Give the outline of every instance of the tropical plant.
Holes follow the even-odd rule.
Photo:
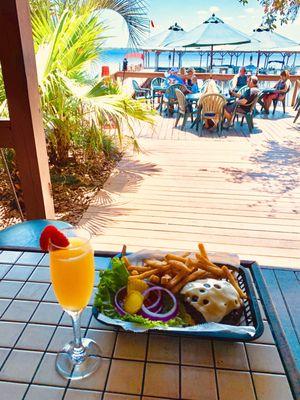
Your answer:
[[[8,112],[7,108],[6,95],[3,78],[2,74],[1,65],[0,66],[0,117],[8,117]]]
[[[128,28],[129,36],[129,44],[133,46],[137,46],[149,30],[149,19],[147,16],[146,0],[95,0],[94,3],[95,8],[100,11],[107,9],[114,11],[124,18]],[[61,14],[67,6],[71,8],[75,5],[84,5],[86,0],[30,0],[31,7],[34,11],[41,8],[41,6],[44,7],[52,13]]]
[[[273,29],[276,28],[276,24],[278,20],[282,24],[284,23],[293,22],[297,16],[300,8],[300,0],[257,0],[264,8],[265,15],[264,20],[265,24],[269,25],[269,27]],[[248,4],[249,0],[238,0],[243,4]]]
[[[118,141],[121,145],[124,139],[131,139],[136,146],[132,124],[132,120],[138,120],[151,122],[150,113],[143,103],[135,101],[123,93],[115,82],[105,79],[97,81],[89,76],[88,72],[92,63],[99,58],[104,34],[104,29],[99,16],[98,8],[101,1],[97,0],[32,0],[32,24],[37,63],[38,78],[40,89],[45,128],[49,146],[49,156],[52,163],[62,165],[66,163],[73,147],[84,149],[84,157],[91,159],[101,151],[107,152],[112,150],[114,140],[108,140],[108,129],[112,127],[116,129]]]

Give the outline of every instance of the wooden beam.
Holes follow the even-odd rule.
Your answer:
[[[10,148],[14,147],[12,136],[10,120],[0,120],[0,148]]]
[[[39,98],[37,76],[30,18],[29,4],[27,0],[0,0],[0,25],[1,29],[0,42],[0,56],[11,124],[11,133],[13,145],[16,152],[17,164],[20,176],[26,210],[27,219],[46,218],[54,218],[54,211],[46,146],[45,135],[43,129],[40,100]]]

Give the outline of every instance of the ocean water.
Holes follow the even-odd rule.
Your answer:
[[[126,54],[133,52],[128,48],[112,48],[103,50],[98,61],[93,66],[92,73],[98,74],[101,70],[102,65],[106,65],[110,67],[110,72],[113,73],[122,69],[122,62]],[[257,56],[255,53],[243,54],[239,55],[239,57],[226,55],[224,56],[220,53],[214,53],[214,66],[226,65],[230,65],[238,67],[244,65],[246,66],[251,65],[257,66]],[[210,58],[206,55],[188,51],[182,55],[182,65],[185,67],[197,67],[201,66],[205,68],[210,64]],[[274,54],[270,56],[267,64],[264,56],[261,56],[260,65],[261,68],[265,67],[274,68],[276,72],[279,72],[282,68],[283,57],[279,54]],[[159,67],[168,68],[173,65],[173,52],[164,52],[160,54],[159,61]],[[300,56],[298,53],[297,57],[291,56],[288,63],[289,66],[295,65],[298,66],[298,75],[300,72]],[[150,68],[155,68],[155,55],[152,51],[150,54]],[[179,57],[177,53],[175,53],[174,66],[178,66],[179,62]],[[137,64],[141,61],[138,59],[129,59],[129,63]]]

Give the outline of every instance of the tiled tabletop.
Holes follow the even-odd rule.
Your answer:
[[[100,346],[103,357],[100,369],[89,378],[79,381],[67,381],[60,377],[54,369],[56,353],[72,336],[71,322],[68,316],[63,313],[54,296],[50,282],[48,255],[32,252],[0,251],[0,400],[152,400],[156,399],[217,400],[293,400],[283,367],[268,324],[262,309],[265,327],[264,335],[250,344],[206,340],[195,338],[172,337],[161,334],[135,334],[120,332],[113,328],[102,325],[92,317],[91,311],[92,299],[89,307],[83,312],[82,327],[83,335],[93,338]],[[96,270],[107,267],[109,258],[96,257]]]

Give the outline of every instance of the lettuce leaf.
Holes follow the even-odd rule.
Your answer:
[[[99,276],[100,280],[98,286],[98,290],[96,294],[94,304],[100,312],[112,318],[120,318],[114,306],[114,297],[116,292],[121,288],[127,285],[127,282],[129,274],[123,261],[116,257],[111,260],[111,268],[103,271],[100,271]]]
[[[136,314],[132,315],[130,314],[126,314],[125,316],[121,318],[123,320],[141,325],[149,329],[160,327],[181,327],[185,325],[185,324],[184,320],[179,317],[176,317],[164,323],[165,322],[157,321],[153,321]]]

